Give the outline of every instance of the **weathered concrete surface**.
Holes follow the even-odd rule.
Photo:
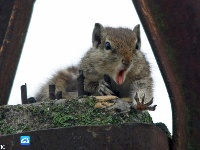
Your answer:
[[[161,71],[171,100],[173,117],[173,149],[177,149],[181,150],[190,149],[194,150],[200,149],[200,129],[199,125],[200,111],[200,90],[199,86],[200,76],[200,15],[200,1],[196,0],[158,0],[133,0],[136,9],[143,25]]]
[[[18,149],[45,150],[49,149],[62,150],[66,149],[67,150],[89,150],[87,149],[108,150],[112,149],[115,150],[129,149],[140,150],[170,150],[170,141],[166,136],[158,127],[154,125],[134,123],[134,124],[105,125],[103,126],[84,126],[64,128],[48,130],[29,132],[21,134],[17,134],[5,136],[0,137],[0,143],[5,145],[6,149],[10,149],[14,150]],[[20,146],[20,135],[26,135],[30,136],[31,142],[31,146]]]
[[[0,3],[0,105],[3,105],[7,104],[10,93],[15,75],[17,68],[20,56],[21,56],[22,49],[26,35],[31,16],[34,2],[36,0],[1,0]]]
[[[105,105],[101,108],[97,108],[95,107],[97,103],[101,103],[94,97],[84,96],[85,97],[69,100],[64,99],[56,100],[52,100],[30,104],[18,105],[8,105],[0,106],[0,136],[3,135],[13,134],[20,133],[37,130],[41,130],[54,128],[74,126],[89,125],[103,125],[108,124],[131,123],[146,123],[153,124],[152,119],[148,112],[140,113],[130,109],[130,103],[126,102],[119,99],[116,100],[106,101],[108,105]]]

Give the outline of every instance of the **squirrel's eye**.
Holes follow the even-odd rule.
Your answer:
[[[105,48],[106,50],[110,50],[111,48],[111,44],[108,42],[105,43]]]

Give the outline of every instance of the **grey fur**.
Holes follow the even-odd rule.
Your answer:
[[[102,87],[106,90],[106,87],[119,97],[132,97],[134,102],[134,97],[137,91],[141,99],[141,97],[145,94],[146,99],[144,100],[149,101],[152,97],[152,80],[150,71],[150,67],[145,57],[140,50],[141,45],[140,32],[139,24],[132,30],[125,28],[118,28],[104,27],[100,24],[96,22],[93,32],[92,37],[92,41],[93,45],[87,52],[81,60],[78,66],[75,66],[73,69],[67,68],[56,74],[45,84],[41,88],[36,97],[37,101],[48,99],[48,84],[56,84],[56,91],[63,91],[63,96],[66,97],[70,94],[67,93],[77,91],[76,84],[76,78],[78,75],[78,71],[79,69],[83,70],[84,75],[85,79],[84,87],[86,92],[92,95],[101,95],[100,91]],[[106,82],[101,82],[104,78],[105,74],[109,76],[111,83],[110,88],[105,84],[100,84]],[[119,70],[126,70],[124,77],[120,78],[121,77],[117,76]],[[109,42],[111,45],[111,49],[107,50],[105,47],[105,42]],[[123,83],[119,85],[115,82]]]

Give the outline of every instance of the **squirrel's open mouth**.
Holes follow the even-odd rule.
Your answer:
[[[122,69],[124,70],[120,70],[117,75],[116,78],[116,80],[117,84],[121,84],[125,81],[124,80],[126,69]]]

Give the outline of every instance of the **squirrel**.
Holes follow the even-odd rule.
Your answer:
[[[64,98],[68,96],[70,92],[77,92],[77,79],[79,70],[83,70],[83,75],[85,76],[84,85],[85,92],[89,95],[115,95],[121,98],[127,97],[132,99],[133,107],[139,110],[155,110],[156,105],[152,107],[150,107],[153,101],[152,97],[153,89],[153,81],[151,75],[150,66],[144,55],[141,51],[140,25],[136,25],[133,30],[126,28],[119,27],[117,28],[109,27],[105,27],[99,23],[95,23],[92,35],[92,46],[86,53],[83,57],[80,62],[77,66],[72,66],[65,69],[59,71],[41,87],[40,91],[36,94],[36,101],[47,100],[49,96],[48,84],[49,85],[54,83],[56,87],[56,91],[61,91]],[[151,98],[150,102],[147,101]],[[139,100],[142,99],[142,102]]]

